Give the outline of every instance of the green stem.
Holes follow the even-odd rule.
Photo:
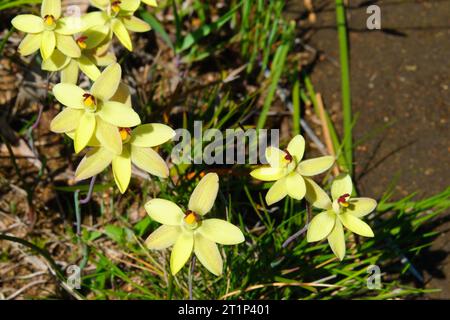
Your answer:
[[[350,174],[353,172],[352,125],[352,113],[351,104],[350,81],[349,55],[348,48],[348,42],[346,22],[345,9],[343,0],[336,0],[336,7],[337,29],[338,34],[340,55],[341,75],[341,88],[343,112],[344,137],[343,138],[344,154],[346,161],[347,169]]]

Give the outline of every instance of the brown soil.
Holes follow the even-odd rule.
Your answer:
[[[355,141],[359,141],[355,156],[355,170],[361,193],[373,197],[381,197],[391,183],[395,184],[393,199],[399,199],[413,192],[418,192],[417,199],[439,193],[450,185],[448,170],[450,166],[449,118],[450,102],[450,61],[447,56],[450,49],[450,1],[392,1],[352,1],[348,16],[351,63],[351,83],[353,112],[359,115],[354,130]],[[339,54],[334,7],[333,1],[319,1],[314,5],[321,10],[317,13],[317,22],[312,25],[313,32],[307,45],[323,53],[312,74],[312,79],[317,91],[322,93],[327,108],[332,112],[341,108]],[[434,298],[450,299],[450,259],[448,255],[450,248],[450,232],[446,231],[450,227],[448,223],[438,228],[442,233],[432,246],[429,264],[439,262],[433,267],[428,266],[424,272],[427,288],[441,288],[441,292],[430,296]],[[366,9],[369,4],[378,4],[381,9],[381,30],[373,31],[366,29]]]

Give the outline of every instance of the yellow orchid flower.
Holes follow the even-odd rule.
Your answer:
[[[117,130],[121,138],[123,145],[121,154],[117,154],[103,147],[92,148],[87,154],[80,163],[76,170],[75,177],[77,181],[86,179],[98,174],[112,163],[113,176],[118,187],[121,193],[124,193],[127,189],[131,178],[132,164],[149,173],[158,177],[167,178],[169,174],[169,170],[164,160],[152,148],[160,145],[172,139],[175,135],[175,131],[165,125],[156,123],[140,125],[133,130],[126,128],[118,128]]]
[[[107,66],[117,61],[115,55],[111,53],[100,56],[96,55],[96,48],[105,38],[107,36],[108,28],[104,26],[95,26],[75,36],[75,41],[80,48],[81,54],[79,58],[72,58],[63,54],[59,50],[55,50],[51,57],[42,63],[42,69],[49,71],[61,71],[61,82],[76,84],[78,79],[79,69],[93,81],[97,80],[101,73],[101,72],[97,66]]]
[[[43,0],[41,8],[41,16],[26,14],[16,16],[11,22],[15,28],[27,34],[19,46],[18,51],[23,56],[29,55],[40,49],[43,60],[49,59],[56,48],[65,55],[75,58],[80,57],[81,52],[71,35],[81,31],[84,25],[82,19],[71,17],[61,18],[61,0]]]
[[[353,187],[351,179],[349,175],[342,175],[333,181],[331,188],[332,202],[325,192],[316,185],[315,192],[315,205],[320,208],[326,210],[314,217],[308,227],[307,238],[307,242],[315,242],[327,238],[330,246],[334,254],[342,261],[345,255],[346,250],[343,226],[353,232],[366,237],[374,237],[373,232],[369,225],[364,222],[360,219],[373,211],[377,207],[377,202],[370,198],[351,198]]]
[[[219,176],[215,173],[208,173],[201,180],[194,190],[189,200],[188,209],[184,211],[176,204],[170,201],[162,199],[153,199],[146,203],[145,208],[150,217],[163,225],[158,228],[145,241],[147,248],[159,250],[167,248],[173,245],[170,261],[171,272],[174,276],[187,262],[193,250],[202,265],[206,267],[210,272],[217,276],[222,275],[223,264],[222,259],[216,243],[227,245],[239,244],[245,240],[240,229],[227,221],[216,219],[202,219],[211,210],[217,196],[219,185]]]
[[[132,127],[141,124],[139,116],[134,110],[125,104],[111,99],[117,91],[119,87],[121,78],[121,68],[119,64],[115,63],[107,67],[93,84],[89,92],[75,85],[67,83],[59,83],[52,89],[56,99],[61,103],[67,107],[54,118],[50,125],[51,131],[58,133],[64,133],[75,131],[74,140],[75,153],[78,153],[88,145],[93,136],[97,137],[102,146],[118,154],[122,154],[122,144],[120,136],[116,128],[119,127]]]
[[[106,44],[111,41],[113,34],[117,37],[124,47],[131,51],[133,50],[132,42],[128,31],[137,32],[148,32],[151,28],[149,24],[133,15],[140,5],[140,0],[91,0],[91,4],[103,11],[102,19],[89,19],[92,21],[92,25],[96,24],[97,25],[101,24],[107,26],[109,29],[108,36],[105,41]]]
[[[333,156],[325,156],[302,161],[305,148],[305,139],[300,135],[296,135],[289,143],[285,152],[275,147],[268,147],[265,152],[266,158],[270,166],[263,166],[252,171],[250,175],[255,178],[264,181],[276,181],[267,193],[265,198],[268,206],[281,200],[287,195],[295,199],[300,200],[304,198],[306,193],[311,189],[311,181],[310,177],[324,172],[332,166],[335,160]]]

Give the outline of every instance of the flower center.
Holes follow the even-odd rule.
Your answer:
[[[190,226],[194,226],[200,221],[200,217],[198,214],[191,210],[187,210],[185,213],[185,215],[184,220],[186,224]]]
[[[55,24],[56,20],[53,15],[47,15],[44,17],[44,21],[47,26],[53,26]]]
[[[284,159],[289,163],[291,163],[293,161],[293,157],[288,150],[285,150],[286,155],[285,155]]]
[[[95,97],[92,94],[86,93],[83,96],[83,102],[87,110],[93,112],[95,111],[97,106],[96,105],[96,101]]]
[[[349,203],[348,201],[350,196],[351,195],[347,193],[339,197],[337,201],[341,206],[345,208],[349,207]]]
[[[128,141],[131,137],[131,129],[129,128],[119,128],[119,132],[122,142],[128,142]]]
[[[80,36],[76,41],[78,45],[81,49],[86,49],[87,46],[86,41],[89,38],[86,36]]]
[[[120,10],[120,7],[121,1],[115,1],[111,2],[111,8],[113,12],[117,14]]]

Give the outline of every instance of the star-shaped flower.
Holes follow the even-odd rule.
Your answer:
[[[101,72],[97,66],[107,66],[117,61],[113,53],[106,53],[102,55],[98,55],[96,51],[97,46],[104,40],[107,35],[108,29],[106,26],[96,26],[76,35],[75,36],[75,40],[80,49],[81,55],[77,58],[73,58],[65,55],[58,50],[55,50],[51,57],[42,63],[42,69],[53,72],[57,71],[61,71],[61,82],[76,84],[78,79],[79,69],[93,81],[97,80],[101,73]]]
[[[134,127],[141,123],[139,116],[130,106],[123,103],[111,100],[119,88],[121,77],[121,68],[119,64],[115,63],[105,69],[94,83],[89,92],[73,84],[63,83],[58,84],[53,88],[53,92],[57,100],[67,107],[52,120],[50,127],[53,132],[60,133],[68,133],[75,130],[74,141],[75,152],[78,153],[88,145],[93,136],[97,137],[102,146],[118,154],[122,154],[122,142],[117,127]]]
[[[155,152],[152,148],[160,145],[172,139],[175,135],[175,131],[165,125],[156,123],[140,125],[133,130],[129,128],[121,128],[117,129],[121,138],[123,145],[121,154],[117,154],[104,147],[101,147],[99,142],[90,142],[97,146],[90,150],[82,160],[76,170],[75,177],[77,181],[86,179],[98,174],[111,164],[115,181],[121,193],[125,193],[128,187],[131,178],[132,164],[149,173],[158,177],[167,178],[169,174],[169,170],[166,163],[157,152]]]
[[[377,204],[375,200],[368,198],[351,198],[353,187],[351,179],[349,175],[344,175],[335,179],[332,184],[331,189],[332,201],[322,189],[316,189],[315,200],[315,206],[327,210],[314,217],[308,227],[307,236],[307,242],[314,242],[327,238],[330,246],[335,255],[341,260],[343,260],[346,250],[343,226],[353,232],[366,237],[374,237],[373,232],[369,225],[359,219],[371,213],[376,208]]]
[[[27,34],[19,46],[18,50],[23,57],[29,55],[40,49],[43,60],[48,60],[56,48],[65,55],[76,58],[80,56],[80,50],[71,35],[81,31],[84,26],[82,19],[74,17],[61,18],[61,0],[43,0],[41,8],[41,17],[30,14],[17,15],[11,22],[15,28]]]
[[[92,5],[102,10],[102,17],[103,21],[101,23],[109,28],[108,36],[105,40],[105,44],[111,41],[113,34],[117,37],[124,47],[131,51],[133,50],[133,47],[129,32],[148,32],[151,28],[149,24],[133,15],[140,5],[140,0],[91,0]],[[100,19],[90,19],[94,25],[99,25],[93,23]]]
[[[162,199],[152,199],[144,206],[150,217],[163,225],[153,232],[146,240],[146,246],[150,249],[164,249],[173,245],[170,261],[171,272],[174,276],[187,262],[193,250],[198,259],[209,271],[218,276],[222,274],[223,264],[222,259],[216,243],[227,245],[239,244],[245,240],[241,230],[227,221],[216,219],[204,219],[204,217],[212,208],[218,193],[219,179],[217,173],[208,173],[201,180],[191,195],[187,210],[183,210],[176,204],[170,201]]]
[[[309,177],[323,173],[331,167],[335,160],[333,156],[325,156],[302,161],[305,148],[305,139],[300,135],[296,135],[289,143],[285,152],[275,147],[267,147],[265,154],[266,158],[270,166],[263,166],[254,170],[250,173],[252,177],[264,181],[276,181],[266,195],[266,201],[269,206],[281,200],[287,195],[297,200],[302,200],[311,188],[311,180]]]

